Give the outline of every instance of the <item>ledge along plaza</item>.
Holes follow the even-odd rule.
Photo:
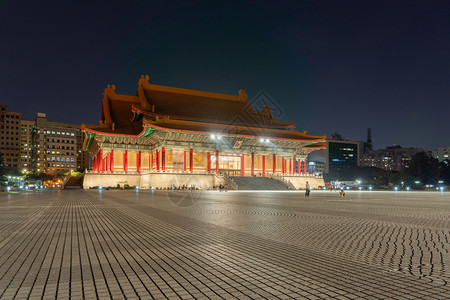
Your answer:
[[[84,188],[97,186],[110,187],[129,185],[145,189],[153,187],[194,186],[204,190],[220,184],[228,184],[230,188],[237,187],[229,177],[271,177],[288,183],[291,188],[304,188],[307,180],[313,188],[324,185],[323,179],[307,173],[306,157],[312,151],[325,147],[325,136],[313,136],[294,130],[295,123],[278,121],[272,117],[272,111],[268,105],[263,105],[259,111],[250,106],[246,92],[241,89],[238,95],[229,95],[162,86],[149,83],[149,76],[140,76],[136,96],[116,93],[114,84],[104,89],[100,125],[81,125],[86,135],[83,147],[88,150],[93,158],[92,169],[86,172],[83,184]]]

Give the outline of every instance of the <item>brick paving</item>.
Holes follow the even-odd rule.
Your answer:
[[[0,299],[293,299],[450,299],[450,193],[416,192],[349,192],[347,198],[340,198],[337,192],[314,191],[309,199],[298,192],[249,192],[127,191],[69,190],[0,195]]]

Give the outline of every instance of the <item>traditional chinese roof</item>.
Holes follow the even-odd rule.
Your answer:
[[[108,85],[103,94],[104,96],[102,103],[101,119],[98,125],[81,125],[84,129],[101,134],[136,136],[138,136],[143,130],[142,121],[133,121],[134,114],[132,110],[132,105],[140,104],[138,96],[132,96],[120,94],[115,94],[115,85]]]
[[[207,92],[162,86],[151,84],[145,84],[138,90],[138,94],[142,100],[142,106],[134,106],[133,109],[137,112],[149,116],[154,116],[169,117],[173,119],[224,124],[229,124],[273,128],[285,128],[295,126],[295,123],[280,122],[272,118],[270,108],[265,105],[262,111],[257,111],[252,108],[248,101],[246,91],[240,90],[238,95],[230,95]]]
[[[310,136],[303,132],[294,131],[295,122],[281,122],[273,118],[270,108],[265,104],[260,112],[250,106],[245,90],[240,90],[238,95],[229,95],[155,85],[148,82],[149,76],[141,76],[138,85],[137,96],[116,94],[114,85],[108,85],[104,93],[100,125],[82,125],[85,130],[98,134],[124,136],[145,136],[146,127],[165,131],[207,134],[218,134],[250,137],[295,140],[299,142],[317,142],[325,140],[326,136]]]
[[[319,149],[326,148],[326,143],[318,142],[320,143],[316,143],[304,146],[303,148],[308,149]]]
[[[216,134],[228,136],[254,137],[284,140],[293,140],[301,142],[308,142],[323,141],[323,136],[313,136],[293,130],[271,129],[260,127],[241,126],[222,124],[214,124],[199,122],[175,120],[174,119],[166,118],[155,120],[144,118],[143,123],[153,128],[165,131],[190,133],[205,134]]]

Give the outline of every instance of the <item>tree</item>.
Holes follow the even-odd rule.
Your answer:
[[[440,180],[443,180],[445,184],[449,185],[450,183],[450,162],[449,160],[445,160],[441,162],[440,162],[439,166],[440,176]]]
[[[1,181],[5,180],[4,176],[5,168],[4,170],[3,159],[3,154],[0,154],[0,181]]]
[[[425,152],[419,152],[413,156],[410,162],[408,167],[402,170],[407,175],[409,175],[415,179],[420,181],[425,184],[434,184],[438,180],[440,171],[439,164],[438,160],[430,156]]]

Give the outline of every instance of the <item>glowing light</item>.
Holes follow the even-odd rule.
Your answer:
[[[218,136],[218,139],[221,140],[222,138],[222,136]]]
[[[410,187],[406,187],[406,190],[409,191],[410,189]]]
[[[397,191],[398,191],[398,187],[395,187],[394,190]]]
[[[214,135],[209,136],[212,138],[210,139],[215,139],[217,137]]]
[[[265,139],[265,142],[269,142],[269,139]]]
[[[371,185],[369,188],[369,190],[372,190],[373,189]]]
[[[264,139],[260,139],[260,142],[263,143],[264,141]]]

